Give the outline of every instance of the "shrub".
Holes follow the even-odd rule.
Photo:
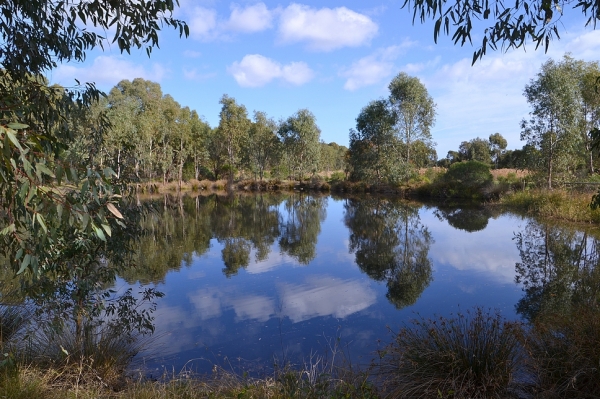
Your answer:
[[[459,162],[452,164],[448,170],[444,175],[444,180],[450,184],[467,187],[481,188],[488,184],[492,181],[492,175],[489,166],[484,163],[476,161],[468,161],[466,162]]]
[[[331,173],[330,182],[337,182],[344,181],[345,179],[345,175],[343,172],[339,171]]]
[[[403,328],[397,335],[394,340],[381,355],[379,373],[384,379],[384,387],[390,396],[399,398],[442,397],[473,398],[506,397],[514,384],[513,377],[517,371],[521,370],[523,365],[522,348],[519,341],[520,324],[506,321],[497,312],[491,313],[478,307],[466,314],[459,314],[453,318],[421,319],[413,320],[412,326]]]

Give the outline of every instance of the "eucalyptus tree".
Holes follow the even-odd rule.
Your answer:
[[[300,181],[306,173],[314,173],[318,165],[320,157],[320,137],[321,131],[317,125],[315,116],[308,109],[301,109],[281,123],[278,132],[283,144],[284,151],[287,153],[291,168],[291,170],[296,172],[296,176]]]
[[[130,97],[126,97],[117,104],[112,103],[110,108],[107,111],[107,117],[112,125],[104,135],[103,146],[106,155],[108,159],[106,164],[115,170],[117,178],[121,178],[129,160],[133,159],[133,153],[135,146],[141,144],[139,138],[139,132],[137,128],[138,108],[139,106],[136,100]],[[100,161],[101,167],[104,162]]]
[[[266,169],[277,162],[281,151],[281,143],[277,137],[278,125],[272,118],[267,117],[266,113],[255,110],[253,120],[248,133],[248,139],[244,149],[245,157],[250,170],[262,180]]]
[[[489,141],[478,137],[469,141],[464,141],[460,144],[458,153],[461,160],[473,161],[477,161],[485,163],[489,165],[492,161],[491,156],[491,150]]]
[[[197,113],[193,110],[192,114],[191,127],[191,141],[189,145],[190,157],[193,163],[194,169],[194,179],[199,180],[200,172],[203,166],[208,163],[209,156],[208,149],[208,141],[212,130],[209,124],[199,117]]]
[[[595,172],[594,164],[594,139],[592,133],[600,127],[600,92],[598,89],[598,77],[600,77],[600,67],[598,62],[586,62],[583,66],[580,78],[581,101],[582,113],[581,127],[580,131],[584,142],[588,171],[591,175]]]
[[[157,166],[162,175],[163,184],[167,184],[167,178],[172,171],[174,163],[176,151],[174,145],[178,138],[180,126],[178,125],[180,113],[180,105],[170,96],[166,94],[161,101],[162,118],[160,119],[159,130],[159,134],[156,138],[158,147],[157,150]]]
[[[175,137],[174,138],[174,148],[175,154],[174,161],[177,167],[177,176],[179,189],[181,187],[183,180],[183,171],[184,165],[191,153],[192,147],[192,131],[195,119],[199,119],[196,111],[189,110],[189,107],[184,107],[179,109],[179,112],[177,117]]]
[[[227,153],[229,164],[231,171],[229,175],[230,185],[233,181],[233,170],[237,167],[241,157],[241,146],[246,142],[249,128],[250,128],[250,121],[247,116],[247,111],[244,105],[237,104],[235,99],[224,94],[219,102],[222,106],[220,113],[220,119],[218,128],[218,134],[224,142]]]
[[[161,87],[158,83],[136,77],[133,81],[122,80],[111,90],[108,96],[108,107],[115,112],[123,112],[118,110],[125,104],[136,104],[135,110],[124,110],[134,112],[136,134],[131,139],[131,148],[135,174],[138,179],[143,175],[147,178],[152,178],[158,161],[158,142],[164,125],[163,120],[163,95]],[[112,123],[119,124],[118,120],[111,119]]]
[[[221,136],[218,128],[213,128],[208,133],[206,143],[208,154],[207,163],[209,168],[212,173],[215,180],[218,180],[224,171],[228,161],[228,156],[226,143]]]
[[[403,72],[401,72],[391,81],[388,87],[390,92],[389,99],[390,108],[395,115],[397,133],[406,146],[406,151],[405,162],[411,163],[411,152],[414,141],[419,140],[427,144],[432,144],[432,138],[430,130],[435,122],[436,110],[435,112],[436,105],[425,87],[418,78],[410,76]]]
[[[549,60],[542,65],[541,70],[533,80],[525,87],[524,94],[532,108],[530,121],[525,120],[521,122],[521,139],[534,148],[538,150],[540,156],[532,166],[540,172],[544,173],[547,186],[550,190],[556,174],[568,171],[576,157],[577,149],[582,143],[582,138],[579,132],[583,116],[579,105],[580,95],[580,90],[578,78],[578,70],[582,65],[569,56],[565,56],[560,62]]]
[[[174,1],[144,0],[133,2],[116,1],[110,2],[99,1],[69,2],[8,0],[0,3],[0,67],[0,134],[2,141],[0,168],[1,225],[0,236],[2,252],[7,255],[15,269],[21,272],[29,270],[37,275],[47,272],[67,273],[49,253],[67,255],[67,246],[73,242],[71,234],[75,234],[94,248],[94,241],[102,242],[123,223],[115,207],[115,187],[110,184],[113,174],[111,170],[97,171],[82,164],[80,169],[68,167],[55,156],[73,134],[66,122],[76,110],[85,107],[101,96],[93,84],[67,89],[47,86],[39,77],[49,72],[62,62],[83,61],[90,51],[107,43],[101,32],[114,32],[112,39],[120,50],[129,52],[133,48],[145,48],[148,53],[158,44],[158,32],[161,26],[175,27],[187,35],[188,29],[185,23],[171,17],[175,6]],[[75,185],[62,185],[67,180]]]
[[[501,157],[506,149],[508,143],[504,137],[499,133],[495,133],[490,135],[488,140],[489,144],[490,152],[493,160],[494,166],[497,169]]]
[[[351,129],[350,134],[349,156],[352,167],[352,177],[357,180],[383,182],[396,181],[403,177],[404,173],[397,174],[399,169],[406,169],[406,163],[402,159],[400,151],[400,142],[396,136],[395,127],[397,120],[397,115],[391,111],[386,100],[380,99],[371,102],[362,109],[356,120],[357,130]]]
[[[413,157],[412,164],[417,168],[424,168],[428,167],[435,166],[437,161],[437,152],[434,147],[423,142],[418,140],[413,143],[413,150],[412,148]]]

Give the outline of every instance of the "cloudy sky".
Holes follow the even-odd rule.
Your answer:
[[[275,119],[287,118],[299,109],[307,108],[315,114],[324,141],[348,145],[348,131],[355,126],[355,117],[368,102],[387,95],[387,85],[400,71],[416,76],[424,83],[437,104],[437,121],[432,131],[439,157],[444,157],[448,150],[458,149],[459,142],[477,137],[487,138],[492,133],[499,132],[508,140],[509,148],[521,148],[519,123],[530,111],[522,94],[524,87],[549,57],[557,59],[569,51],[575,59],[600,60],[600,32],[584,27],[585,19],[578,10],[566,9],[559,26],[562,39],[552,42],[548,53],[534,50],[535,45],[505,53],[492,51],[472,68],[471,63],[474,46],[453,46],[449,38],[443,37],[435,44],[433,38],[433,23],[412,25],[412,14],[401,6],[405,0],[382,0],[368,3],[352,0],[287,2],[256,1],[180,0],[181,4],[175,15],[189,23],[191,37],[181,40],[175,31],[164,30],[160,37],[160,49],[155,49],[149,59],[143,50],[121,55],[116,45],[91,53],[84,64],[66,64],[53,71],[49,77],[52,82],[72,86],[75,79],[97,82],[98,87],[107,91],[121,80],[140,77],[160,83],[164,93],[172,95],[180,104],[197,110],[212,127],[218,125],[219,99],[225,93],[246,106],[251,116],[254,110],[263,111]],[[473,32],[473,43],[480,43],[480,32]]]

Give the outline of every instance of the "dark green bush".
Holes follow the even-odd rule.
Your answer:
[[[464,162],[460,162],[452,164],[446,173],[442,176],[446,183],[460,187],[475,188],[482,188],[492,182],[493,178],[488,165],[484,163],[476,161],[468,161]]]

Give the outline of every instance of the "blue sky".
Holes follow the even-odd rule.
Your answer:
[[[149,59],[144,50],[121,55],[115,44],[90,53],[85,63],[61,65],[48,76],[53,83],[72,86],[75,79],[96,82],[99,88],[107,91],[121,80],[140,77],[160,83],[163,93],[172,95],[180,104],[196,110],[213,127],[218,124],[219,100],[224,93],[246,106],[251,116],[254,110],[263,111],[278,121],[305,107],[315,114],[324,141],[348,145],[348,131],[355,126],[355,118],[368,101],[387,96],[387,86],[393,77],[402,71],[418,77],[426,86],[437,105],[437,120],[432,132],[439,158],[444,157],[449,150],[456,150],[461,142],[499,132],[508,140],[509,148],[521,148],[519,123],[530,111],[522,94],[524,87],[548,58],[558,59],[569,51],[575,59],[600,60],[600,32],[584,27],[585,19],[579,10],[566,9],[560,21],[561,40],[552,42],[548,53],[534,50],[534,45],[505,53],[491,51],[472,68],[471,63],[474,46],[454,46],[448,37],[442,37],[434,44],[432,22],[412,24],[412,14],[401,6],[405,0],[385,0],[377,2],[342,1],[264,2],[248,1],[183,0],[175,15],[189,24],[190,38],[180,38],[177,32],[166,29],[160,35],[160,49],[155,49]],[[473,41],[477,45],[482,37],[474,30]]]

